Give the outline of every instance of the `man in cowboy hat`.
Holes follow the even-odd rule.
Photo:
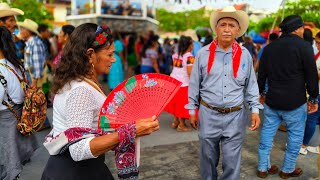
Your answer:
[[[46,49],[44,44],[40,37],[39,38],[40,34],[37,29],[38,29],[38,24],[32,20],[26,18],[23,22],[19,22],[17,23],[20,28],[20,35],[22,39],[26,40],[26,45],[24,51],[24,65],[27,72],[26,74],[28,79],[31,84],[32,87],[42,87],[43,83],[47,82],[46,81],[46,77],[44,75],[44,70],[46,59]],[[50,128],[50,126],[48,118],[46,118],[46,120],[44,124],[41,129],[42,130],[43,129]]]
[[[261,98],[261,102],[264,103],[264,121],[261,131],[259,148],[258,153],[259,158],[257,176],[261,178],[266,178],[272,169],[279,169],[274,165],[270,165],[270,153],[274,136],[281,122],[285,122],[288,134],[288,138],[283,165],[279,174],[281,178],[297,177],[302,174],[302,169],[295,167],[298,154],[302,143],[307,113],[317,112],[318,106],[318,96],[319,92],[318,81],[318,75],[312,47],[309,43],[303,40],[304,29],[303,27],[304,23],[300,16],[296,15],[292,15],[285,18],[280,25],[282,33],[281,37],[272,43],[265,47],[260,61],[258,81]],[[268,88],[267,93],[265,88],[266,80],[268,83]],[[310,96],[307,102],[306,91]]]
[[[22,22],[18,22],[17,24],[19,25],[20,29],[20,35],[22,39],[26,40],[25,55],[24,63],[26,71],[27,71],[27,77],[34,87],[39,86],[41,87],[41,84],[38,84],[38,82],[43,75],[43,72],[46,59],[46,50],[44,45],[42,41],[39,36],[40,35],[38,31],[37,32],[38,27],[37,23],[29,19],[26,19]]]
[[[16,8],[10,8],[8,4],[6,3],[0,3],[0,26],[4,26],[12,33],[13,33],[16,27],[16,20],[14,16],[17,15],[22,15],[25,13],[21,10]]]
[[[256,130],[260,125],[259,110],[264,108],[259,102],[259,93],[251,55],[245,47],[241,47],[235,40],[236,37],[240,37],[246,32],[249,23],[249,19],[246,13],[242,11],[238,11],[233,7],[229,6],[220,11],[212,12],[210,20],[211,27],[218,37],[208,45],[203,47],[197,54],[195,62],[190,79],[189,92],[189,104],[185,107],[189,109],[190,117],[190,122],[193,127],[199,129],[200,149],[200,163],[201,177],[206,180],[217,179],[217,172],[216,168],[218,164],[220,153],[220,142],[222,147],[223,160],[222,165],[224,169],[220,179],[229,180],[236,180],[240,179],[240,170],[241,150],[246,128],[247,114],[244,103],[247,102],[252,112],[251,117],[252,122],[249,130]],[[195,110],[199,106],[199,123],[196,123]]]

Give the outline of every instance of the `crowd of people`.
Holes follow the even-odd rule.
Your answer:
[[[180,132],[187,132],[197,128],[199,133],[200,151],[200,173],[202,179],[218,179],[217,167],[221,151],[223,155],[221,179],[232,180],[240,179],[241,151],[246,132],[246,123],[248,119],[247,108],[251,111],[251,125],[248,130],[257,130],[261,123],[257,176],[263,178],[279,172],[279,176],[284,179],[301,176],[303,170],[295,166],[298,153],[305,155],[309,152],[319,153],[319,147],[308,146],[320,117],[319,103],[320,53],[320,33],[313,36],[311,31],[304,29],[304,24],[300,16],[292,15],[285,18],[280,25],[282,35],[271,33],[266,44],[258,48],[248,36],[242,36],[246,33],[249,23],[249,19],[246,13],[227,6],[221,11],[214,11],[210,17],[210,26],[217,37],[209,36],[200,44],[198,37],[182,36],[178,39],[165,38],[162,45],[159,40],[160,36],[151,31],[138,36],[134,34],[123,34],[112,30],[106,25],[99,25],[92,23],[85,23],[76,27],[72,25],[63,25],[58,35],[52,35],[47,25],[39,25],[29,18],[17,23],[14,16],[25,14],[22,10],[10,7],[5,3],[0,3],[0,79],[4,83],[0,83],[0,102],[9,101],[13,107],[0,104],[0,179],[11,180],[19,178],[23,165],[29,162],[33,153],[39,146],[34,135],[24,136],[16,128],[17,117],[12,114],[11,107],[21,114],[23,101],[25,84],[20,82],[16,75],[27,78],[31,87],[41,87],[47,96],[48,106],[53,106],[53,121],[51,125],[47,120],[42,128],[53,128],[46,137],[44,144],[50,155],[41,179],[113,179],[112,174],[104,162],[106,152],[114,150],[119,179],[137,179],[139,174],[135,154],[135,138],[151,134],[159,129],[159,122],[155,116],[140,120],[135,123],[122,126],[114,132],[104,132],[97,130],[100,109],[106,98],[106,92],[100,83],[105,82],[111,91],[125,79],[136,74],[149,73],[160,73],[167,74],[183,83],[178,92],[164,109],[173,117],[171,127]],[[284,124],[288,134],[288,139],[282,168],[270,164],[270,154],[275,134],[281,124]],[[318,51],[314,51],[312,47],[314,42]],[[17,25],[21,31],[15,34]]]
[[[143,11],[141,6],[143,5],[140,1],[132,2],[124,1],[122,2],[110,0],[102,0],[101,5],[101,14],[117,15],[130,16],[143,16]],[[92,7],[91,9],[89,2],[82,7],[78,6],[76,11],[75,14],[82,14],[95,13],[91,11],[94,9]],[[146,15],[148,16],[146,17],[154,18],[153,12],[152,11],[152,7],[147,6],[146,12],[147,11]]]

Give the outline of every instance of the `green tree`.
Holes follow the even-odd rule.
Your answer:
[[[298,1],[287,1],[284,10],[284,17],[295,14],[301,16],[304,21],[309,22],[313,22],[318,27],[320,27],[320,1],[318,0],[300,0]],[[275,19],[278,14],[278,18],[276,24],[276,25],[280,25],[283,10],[281,7],[277,12],[270,15],[262,19],[258,22],[256,28],[254,29],[258,32],[261,32],[266,30],[270,30]]]
[[[2,2],[7,2],[12,7],[20,9],[24,11],[24,15],[22,16],[17,16],[18,20],[21,21],[22,21],[27,18],[33,20],[39,24],[47,24],[46,20],[53,20],[53,16],[46,8],[43,3],[39,2],[36,0],[0,0]]]
[[[269,16],[268,16],[260,20],[256,25],[254,29],[258,32],[269,31],[271,28],[273,24],[276,17],[275,15],[271,15]],[[280,23],[281,19],[281,18],[278,17],[276,24],[278,25]]]
[[[159,26],[161,30],[166,31],[175,32],[184,31],[188,29],[194,29],[199,26],[210,27],[209,20],[209,18],[205,11],[201,9],[199,10],[188,11],[180,12],[172,13],[174,12],[169,12],[164,9],[158,9],[157,12],[157,19],[160,23],[160,26]]]
[[[255,30],[255,29],[257,25],[257,23],[250,20],[249,22],[249,26],[247,31],[250,32],[248,31],[254,30]]]

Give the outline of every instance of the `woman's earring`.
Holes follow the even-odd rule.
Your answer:
[[[92,67],[92,74],[94,74],[94,65],[95,64],[91,63]]]

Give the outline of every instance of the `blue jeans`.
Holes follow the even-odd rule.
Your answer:
[[[303,137],[300,135],[304,133],[305,123],[307,115],[307,106],[308,105],[304,104],[297,108],[293,110],[289,111],[285,111],[273,109],[265,104],[264,107],[264,120],[262,128],[260,133],[260,142],[258,152],[258,170],[265,172],[271,167],[270,158],[270,152],[272,148],[273,140],[278,128],[283,120],[286,123],[287,127],[288,138],[283,165],[281,169],[285,173],[290,173],[294,171],[296,163],[296,159],[299,153],[300,148],[302,144]]]
[[[319,109],[315,112],[310,114],[308,114],[306,124],[304,135],[303,142],[303,144],[307,146],[309,143],[315,132],[316,126],[320,119],[320,108],[317,108]],[[320,100],[320,95],[318,98],[319,102]],[[320,106],[320,104],[318,101],[318,105]]]
[[[171,71],[170,67],[171,69],[172,59],[172,55],[166,55],[165,59],[165,63],[164,66],[165,70],[164,73],[170,75]]]
[[[141,69],[140,70],[142,74],[145,73],[154,73],[155,71],[153,67],[151,66],[149,66],[141,65]]]

